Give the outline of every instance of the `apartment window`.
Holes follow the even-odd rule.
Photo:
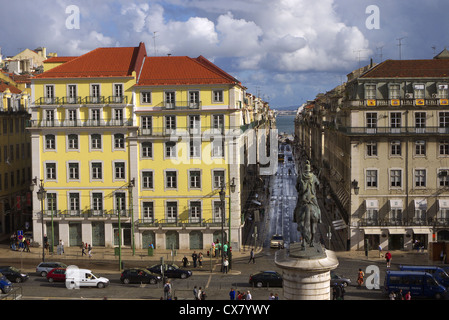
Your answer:
[[[419,141],[415,141],[415,155],[418,156],[425,156],[426,154],[426,141],[422,140],[417,140]]]
[[[224,143],[223,139],[219,138],[218,139],[214,139],[212,142],[212,157],[224,157]]]
[[[100,162],[93,162],[92,164],[91,162],[92,175],[92,179],[95,180],[101,180],[102,178],[102,163]]]
[[[190,178],[189,176],[190,184],[190,188],[201,188],[201,171],[190,171],[189,174]]]
[[[377,147],[377,142],[369,142],[367,143],[366,144],[366,153],[368,157],[378,156]]]
[[[441,84],[437,86],[437,97],[440,99],[447,99],[449,97],[448,92],[448,84]]]
[[[125,192],[115,192],[114,196],[115,198],[115,209],[117,212],[117,214],[121,214],[125,212],[126,212],[126,196]]]
[[[376,99],[376,85],[374,84],[365,84],[365,99],[369,100],[372,99]]]
[[[46,179],[49,180],[56,180],[57,176],[56,175],[56,163],[46,163]]]
[[[425,133],[426,123],[426,112],[416,112],[415,115],[415,124],[416,132],[419,133]]]
[[[176,222],[177,220],[177,202],[169,201],[166,204],[166,214],[167,222],[172,223]]]
[[[92,208],[94,211],[94,213],[98,213],[103,210],[103,194],[101,193],[92,193]]]
[[[401,123],[402,114],[399,112],[392,112],[394,113],[390,113],[390,126],[392,130],[392,133],[400,133]]]
[[[165,116],[165,125],[166,133],[171,133],[171,131],[176,129],[176,116],[172,115],[167,115],[169,116]]]
[[[47,102],[51,102],[55,96],[54,91],[54,86],[52,85],[45,85],[45,98],[49,99],[47,101]]]
[[[213,129],[217,129],[221,131],[224,129],[224,115],[213,115]]]
[[[201,133],[201,128],[200,116],[198,115],[190,115],[189,118],[189,133],[193,135],[193,134],[197,134],[197,135]]]
[[[449,187],[449,169],[439,169],[438,172],[438,183],[440,187]]]
[[[389,87],[389,98],[392,99],[400,99],[400,85],[398,84],[391,84]]]
[[[45,110],[45,120],[48,126],[52,125],[55,119],[55,114],[54,110]],[[4,124],[4,131],[6,127]]]
[[[201,154],[201,140],[193,138],[191,138],[189,143],[190,155],[191,158],[199,158]]]
[[[449,155],[449,142],[448,140],[444,140],[439,142],[439,155],[443,155],[445,156]]]
[[[54,212],[58,211],[57,210],[57,194],[55,193],[47,193],[47,211]]]
[[[117,97],[123,97],[123,84],[114,84],[114,96]]]
[[[394,169],[390,171],[390,187],[401,187],[402,185],[402,171],[400,170]]]
[[[177,172],[175,171],[167,171],[165,172],[166,178],[166,188],[172,189],[177,188]]]
[[[76,85],[68,85],[67,89],[68,91],[68,103],[76,103],[77,97],[77,89]]]
[[[92,98],[96,98],[100,97],[100,85],[98,84],[92,84],[91,87],[91,96]],[[95,102],[99,102],[96,100],[92,101]]]
[[[91,109],[90,112],[91,116],[91,120],[95,122],[93,123],[98,123],[100,121],[101,117],[101,110],[99,109]]]
[[[124,149],[125,147],[125,139],[124,134],[114,134],[114,148],[117,149]]]
[[[78,213],[80,210],[80,197],[79,193],[69,193],[69,209],[74,213]]]
[[[151,104],[151,92],[141,92],[141,103],[150,104]]]
[[[45,135],[45,142],[46,150],[56,150],[56,140],[55,135],[51,134],[47,134],[49,135]]]
[[[75,122],[77,119],[77,110],[75,109],[68,109],[67,112],[67,117],[70,122]]]
[[[439,133],[449,133],[449,112],[439,112],[439,129],[440,127]]]
[[[74,134],[69,134],[68,137],[68,149],[71,150],[77,150],[78,148],[78,135]]]
[[[397,140],[390,142],[390,152],[391,156],[401,156],[401,141]]]
[[[175,106],[175,92],[173,91],[167,91],[169,92],[165,92],[165,107],[168,108],[174,108]]]
[[[142,173],[142,188],[145,189],[153,189],[154,185],[153,184],[153,172],[149,171],[145,171],[143,172]]]
[[[213,93],[213,102],[217,103],[221,103],[224,102],[224,94],[223,90],[214,90]]]
[[[225,178],[225,173],[224,171],[220,171],[216,170],[218,171],[213,171],[213,187],[214,189],[218,189],[222,187],[223,184],[224,186],[225,181],[224,176]]]
[[[153,154],[153,143],[151,142],[144,142],[141,144],[142,148],[142,157],[145,158],[152,158]]]
[[[415,187],[425,187],[426,185],[426,170],[424,169],[416,169],[415,172]]]
[[[366,170],[366,184],[367,188],[371,188],[379,186],[378,185],[378,171],[376,170]]]
[[[200,103],[199,96],[199,91],[190,91],[189,94],[189,107],[192,108],[198,108]]]
[[[124,110],[121,108],[117,108],[113,110],[114,114],[114,120],[119,121],[123,121],[124,117]]]
[[[91,149],[96,150],[101,150],[102,148],[102,138],[101,134],[92,134],[91,137]]]
[[[414,87],[414,98],[417,99],[424,99],[425,97],[425,85],[423,84],[415,84]]]
[[[366,113],[366,122],[367,132],[370,133],[374,133],[376,132],[377,124],[377,113]]]
[[[69,179],[72,180],[78,180],[79,178],[79,164],[77,163],[69,163],[68,167],[69,173]]]
[[[142,203],[143,211],[143,218],[144,222],[153,222],[154,220],[154,206],[153,202],[144,202]]]
[[[195,223],[200,222],[201,220],[201,202],[199,201],[191,201],[190,204],[190,211],[189,218],[190,222]]]
[[[214,201],[213,204],[213,222],[222,222],[222,206],[221,201]]]
[[[150,116],[142,116],[141,119],[141,134],[146,135],[151,134],[152,128],[152,117]]]
[[[402,213],[402,209],[398,208],[391,208],[391,210],[389,214],[390,223],[394,225],[401,225],[402,223],[403,216]]]
[[[175,158],[176,156],[176,142],[170,141],[165,143],[165,157],[168,158]]]
[[[125,163],[123,162],[115,162],[114,165],[114,169],[115,179],[121,180],[125,179]]]

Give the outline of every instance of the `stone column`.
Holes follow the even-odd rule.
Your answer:
[[[338,259],[333,251],[322,249],[320,244],[314,244],[318,247],[306,247],[305,250],[301,250],[300,244],[296,243],[291,246],[289,251],[285,250],[280,251],[276,254],[275,261],[276,265],[282,269],[283,273],[283,283],[284,299],[289,300],[330,300],[330,271],[334,269],[338,266]]]

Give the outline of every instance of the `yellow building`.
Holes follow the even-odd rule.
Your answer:
[[[242,241],[242,198],[240,192],[243,183],[241,155],[247,122],[244,117],[246,88],[237,80],[201,56],[195,59],[187,57],[147,57],[144,43],[135,48],[99,48],[79,57],[58,60],[32,81],[33,102],[31,131],[33,158],[33,176],[41,181],[47,193],[46,200],[41,203],[34,192],[33,210],[34,234],[36,239],[42,239],[40,205],[44,206],[44,233],[49,236],[53,229],[54,239],[62,239],[66,245],[73,246],[86,242],[98,246],[116,246],[118,242],[119,215],[123,245],[145,248],[151,243],[161,249],[208,249],[213,241],[222,238],[222,229],[225,234],[225,240],[238,249]],[[222,189],[225,193],[223,202],[219,195]]]

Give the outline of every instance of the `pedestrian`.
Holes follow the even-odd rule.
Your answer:
[[[198,259],[199,267],[202,268],[203,256],[203,255],[201,251],[198,255]]]
[[[186,268],[188,264],[188,260],[186,256],[184,256],[182,260],[183,267]]]
[[[205,291],[203,290],[202,289],[201,296],[201,300],[206,300],[206,298],[207,296]]]
[[[202,300],[202,287],[199,287],[197,294],[197,298],[199,298],[196,300]]]
[[[386,262],[387,268],[390,268],[392,256],[390,252],[388,250],[387,253],[385,255]]]
[[[82,252],[81,251],[82,255],[82,256],[86,255],[85,249],[84,245],[81,246]]]
[[[30,252],[30,246],[31,244],[29,239],[27,237],[26,242],[26,252]]]
[[[221,255],[221,244],[219,240],[217,238],[217,242],[215,246],[215,253],[216,257],[220,257]]]
[[[92,256],[92,247],[90,243],[88,246],[88,253],[90,259]]]
[[[279,298],[278,293],[275,293],[275,297],[274,300],[279,300]]]
[[[340,300],[344,300],[344,296],[346,291],[344,285],[345,284],[340,284]]]
[[[62,239],[60,239],[59,244],[60,242],[61,250],[62,254],[66,253],[64,251],[64,243]]]
[[[237,291],[237,300],[242,300],[243,294],[239,291]]]
[[[270,293],[268,301],[269,300],[274,300],[275,298],[273,293]]]
[[[198,257],[195,250],[192,255],[193,265],[194,269],[195,268],[197,267],[197,259]]]
[[[254,250],[255,249],[251,249],[250,256],[250,258],[248,262],[249,264],[252,260],[253,262],[254,263],[255,263]]]
[[[171,300],[171,294],[172,288],[171,284],[169,280],[167,280],[164,286],[164,300]]]
[[[197,286],[194,286],[193,290],[194,300],[199,300],[198,297],[198,291]]]
[[[230,299],[231,300],[235,300],[236,296],[236,293],[234,289],[232,287],[229,293]]]
[[[411,295],[410,291],[408,291],[405,296],[405,300],[411,300]]]
[[[361,287],[364,282],[364,271],[363,273],[362,269],[359,268],[357,279],[358,287]]]
[[[228,270],[229,262],[226,257],[223,262],[223,273],[226,273],[227,275]]]
[[[334,283],[333,288],[333,300],[339,300],[340,296],[340,286],[339,288],[338,283]]]
[[[382,256],[382,246],[379,244],[378,248],[379,252],[379,258],[383,257]]]
[[[389,299],[391,300],[395,300],[396,295],[395,294],[392,290],[389,295]]]
[[[212,242],[211,249],[212,253],[211,251],[211,256],[212,254],[214,258],[216,255],[216,247],[215,242]]]
[[[228,242],[224,242],[226,243],[223,245],[223,253],[226,258],[228,254]]]
[[[249,290],[248,289],[246,296],[246,300],[252,300],[252,296]]]
[[[403,293],[402,294],[402,289],[400,289],[397,295],[397,299],[395,300],[404,300]]]

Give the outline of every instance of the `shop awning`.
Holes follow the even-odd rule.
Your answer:
[[[391,199],[390,202],[390,208],[393,209],[403,209],[403,200],[401,199]]]
[[[449,209],[449,199],[440,199],[438,200],[439,208],[440,209]]]
[[[379,201],[374,199],[369,200],[368,198],[367,200],[365,200],[366,209],[378,209],[379,207]]]
[[[427,210],[427,199],[416,199],[414,200],[415,208],[416,209],[423,210]]]
[[[383,231],[379,228],[365,228],[363,229],[365,234],[366,235],[371,234],[378,235],[376,234],[381,234],[382,232]]]
[[[404,234],[406,233],[405,228],[389,228],[388,230],[389,234]]]
[[[412,228],[413,233],[416,234],[430,234],[432,233],[432,229],[427,227],[422,227],[424,228]]]

